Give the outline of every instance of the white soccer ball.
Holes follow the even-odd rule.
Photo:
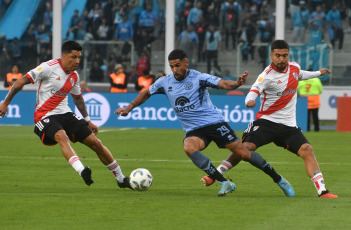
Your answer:
[[[130,183],[131,187],[135,190],[141,191],[149,189],[151,187],[153,180],[153,178],[151,174],[147,169],[143,168],[138,168],[131,172],[130,177]]]

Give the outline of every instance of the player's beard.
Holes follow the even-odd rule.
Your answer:
[[[286,70],[287,64],[285,63],[277,63],[279,64],[275,65],[275,67],[278,71],[283,72]]]

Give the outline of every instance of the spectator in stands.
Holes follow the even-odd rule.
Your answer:
[[[102,13],[101,7],[99,2],[95,2],[94,7],[90,10],[88,14],[88,18],[93,21],[97,20],[103,12]]]
[[[198,36],[196,32],[194,32],[193,25],[191,24],[190,23],[187,27],[187,29],[181,33],[178,37],[177,42],[176,40],[176,45],[179,49],[186,50],[189,58],[189,67],[190,69],[193,63],[191,60],[196,58],[194,56],[198,53],[199,41],[199,40]]]
[[[229,47],[229,37],[233,38],[232,39],[232,48],[234,51],[236,46],[237,28],[239,20],[238,13],[234,8],[234,3],[232,2],[230,2],[228,6],[228,8],[225,12],[223,19],[223,26],[225,33],[225,46],[227,51]]]
[[[4,87],[8,87],[8,90],[10,90],[15,81],[23,76],[23,74],[19,72],[19,66],[17,64],[13,64],[15,65],[12,65],[12,71],[9,73],[7,73],[6,78],[4,82]]]
[[[101,21],[96,32],[97,38],[97,40],[107,40],[108,38],[109,31],[109,27],[106,23],[106,19],[104,18],[105,17],[101,18]]]
[[[312,25],[313,23],[317,24],[319,28],[323,31],[323,28],[325,24],[326,16],[324,12],[322,11],[322,7],[321,5],[317,5],[315,11],[310,15],[309,20],[309,25]]]
[[[45,30],[45,29],[44,25],[40,25],[37,27],[37,31],[34,32],[34,33],[36,37],[37,42],[42,43],[47,43],[51,41],[49,40],[51,40],[49,35]]]
[[[103,82],[104,78],[104,73],[102,69],[101,69],[99,64],[97,60],[93,61],[93,64],[91,69],[90,72],[89,78],[91,82]]]
[[[206,54],[207,53],[203,52],[203,47],[205,42],[206,32],[208,28],[208,22],[204,20],[204,18],[203,14],[200,14],[199,17],[199,22],[195,24],[195,30],[198,36],[199,40],[197,57],[197,61],[200,62],[204,62],[206,59]]]
[[[256,22],[254,17],[253,17],[249,14],[243,21],[238,33],[239,37],[239,42],[242,44],[241,49],[243,61],[246,62],[248,61],[249,55],[251,56],[251,60],[254,60],[254,55],[255,47],[253,46],[254,40],[255,42],[257,32],[256,27],[257,27]]]
[[[74,26],[78,25],[78,22],[82,20],[80,16],[79,15],[79,10],[76,9],[74,12],[73,16],[71,17],[70,24],[70,28],[74,27]]]
[[[152,10],[152,4],[148,3],[146,4],[146,8],[145,10],[141,12],[138,25],[140,29],[145,30],[148,34],[148,36],[152,36],[155,28],[157,26],[158,22],[158,15],[154,12]]]
[[[81,92],[92,92],[90,88],[88,88],[87,83],[84,81],[80,81],[80,84]]]
[[[187,25],[191,24],[195,24],[199,22],[199,15],[202,14],[203,14],[203,10],[201,9],[202,7],[202,3],[203,2],[199,1],[195,4],[197,5],[191,9],[187,17]]]
[[[273,40],[275,35],[274,24],[272,26],[271,22],[267,16],[265,19],[266,20],[259,21],[258,24],[259,32],[258,30],[259,38],[261,43],[267,43],[267,45],[263,46],[262,46],[258,49],[258,53],[260,58],[260,62],[262,65],[263,70],[267,65],[268,51],[268,46]]]
[[[46,9],[46,11],[43,16],[43,20],[44,30],[47,31],[51,31],[53,17],[52,6],[49,4],[47,4]]]
[[[323,35],[320,24],[318,21],[313,21],[310,28],[310,39],[309,44],[313,45],[317,45],[322,43],[323,39]]]
[[[156,76],[155,80],[156,80],[162,77],[166,76],[166,74],[163,70],[159,70]]]
[[[212,69],[212,73],[215,72],[220,73],[220,67],[218,64],[218,51],[221,50],[221,35],[219,31],[214,27],[216,26],[209,24],[209,29],[206,33],[204,48],[206,50],[207,66],[207,72],[211,74],[211,69]],[[215,70],[211,68],[211,62],[213,61]]]
[[[300,1],[299,4],[299,9],[295,10],[292,20],[293,22],[293,41],[296,42],[305,43],[305,37],[306,29],[308,25],[309,17],[309,12],[306,7],[305,5],[305,1]]]
[[[143,75],[139,76],[138,80],[137,80],[135,85],[135,89],[140,93],[144,90],[148,89],[154,82],[155,80],[155,76],[151,74],[151,73],[150,69],[144,69],[143,71]]]
[[[67,40],[84,40],[87,33],[85,28],[84,27],[84,22],[81,20],[79,20],[77,25],[75,25],[68,30],[67,33]]]
[[[339,5],[338,3],[334,3],[332,7],[333,8],[329,10],[326,17],[327,21],[329,24],[329,29],[328,29],[330,41],[331,41],[333,48],[335,48],[335,43],[338,39],[339,43],[339,48],[341,51],[343,44],[344,34],[342,25],[341,24],[341,14],[339,9]]]
[[[111,74],[110,75],[110,82],[111,86],[110,91],[112,93],[125,93],[127,92],[127,88],[128,80],[126,75],[124,72],[124,68],[122,64],[117,64],[115,67],[115,72]]]
[[[115,34],[115,39],[118,41],[124,41],[124,44],[122,48],[122,59],[125,60],[129,54],[131,50],[131,46],[129,43],[129,41],[133,41],[134,32],[132,23],[129,21],[128,20],[128,16],[126,12],[122,17],[122,22],[118,23]]]
[[[114,72],[114,68],[115,66],[118,62],[116,54],[114,52],[110,52],[108,55],[107,62],[107,72],[110,73]]]
[[[136,35],[135,44],[134,42],[138,56],[140,57],[142,52],[145,51],[149,54],[150,57],[151,53],[151,44],[153,40],[154,40],[152,36],[149,36],[147,32],[144,30],[138,30]]]
[[[39,62],[41,63],[46,61],[52,59],[52,57],[48,51],[49,50],[45,47],[43,45],[40,49],[39,56]]]
[[[210,24],[214,25],[216,29],[220,27],[220,19],[219,14],[215,13],[215,9],[213,5],[212,4],[207,7],[206,12],[204,15],[205,21],[206,21]]]
[[[142,50],[141,56],[139,57],[135,66],[136,71],[138,76],[141,76],[143,74],[143,70],[146,69],[150,69],[150,54],[149,54],[147,49],[146,48],[143,52]]]
[[[6,74],[6,70],[8,67],[11,60],[11,58],[9,52],[9,47],[8,43],[6,39],[6,35],[5,34],[1,34],[0,37],[0,55],[0,76],[4,76]]]
[[[11,54],[12,58],[12,62],[17,64],[20,65],[22,64],[22,45],[20,41],[19,41],[17,37],[15,37],[10,45]]]

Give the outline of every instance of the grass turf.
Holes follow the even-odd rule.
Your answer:
[[[118,188],[113,176],[100,162],[94,152],[79,143],[72,145],[82,160],[83,164],[92,168],[94,185],[87,187],[63,157],[58,146],[49,147],[41,144],[39,139],[33,132],[33,127],[2,126],[0,157],[0,229],[105,229],[109,228],[124,229],[218,229],[222,228],[241,229],[344,229],[351,227],[350,209],[351,211],[350,145],[351,133],[337,133],[333,131],[310,132],[304,134],[313,146],[328,189],[339,196],[338,200],[317,198],[316,190],[305,172],[303,160],[293,154],[272,144],[263,147],[257,150],[281,174],[294,186],[296,197],[288,198],[270,178],[244,161],[226,174],[237,185],[237,189],[225,197],[216,197],[221,186],[217,183],[205,189],[199,181],[204,173],[195,167],[185,154],[182,147],[183,134],[182,130],[150,129],[123,129],[101,128],[98,136],[111,151],[121,166],[124,174],[128,175],[134,168],[143,167],[149,169],[154,178],[153,184],[149,191],[141,192]],[[228,155],[228,151],[218,149],[214,143],[202,152],[210,157],[216,167]]]

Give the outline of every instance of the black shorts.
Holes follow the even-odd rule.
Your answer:
[[[69,138],[73,142],[83,142],[92,132],[88,126],[88,122],[84,119],[77,116],[73,113],[69,112],[64,114],[48,116],[40,121],[35,125],[34,131],[40,138],[44,145],[53,145],[57,144],[54,137],[56,133],[60,130],[64,130]]]
[[[219,148],[225,148],[226,145],[230,143],[234,142],[241,139],[237,136],[237,135],[226,122],[222,122],[224,123],[219,123],[212,125],[211,125],[194,130],[191,131],[187,133],[186,134],[185,138],[195,136],[200,138],[204,141],[206,146],[205,148],[213,141],[216,143]]]
[[[249,142],[253,143],[258,147],[265,145],[272,142],[278,146],[283,147],[288,150],[296,154],[302,145],[308,142],[306,138],[299,127],[292,127],[281,124],[276,123],[263,119],[259,119],[250,123],[247,129],[244,131],[242,141],[245,142]]]

